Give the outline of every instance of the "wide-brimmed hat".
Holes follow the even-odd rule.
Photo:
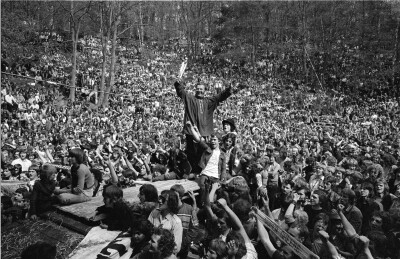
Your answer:
[[[230,118],[224,120],[223,119],[222,124],[229,124],[231,127],[231,131],[237,130],[236,129],[235,123],[234,119]]]

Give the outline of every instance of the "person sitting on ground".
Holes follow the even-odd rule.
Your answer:
[[[129,229],[133,230],[133,224],[132,226],[134,220],[133,213],[128,204],[123,198],[123,192],[121,188],[112,184],[104,187],[103,192],[104,205],[95,210],[99,213],[104,213],[106,217],[101,223],[99,227],[113,231],[112,230],[126,231]]]
[[[183,233],[183,228],[181,219],[176,215],[179,210],[179,198],[178,194],[174,191],[168,190],[163,190],[159,198],[159,208],[154,209],[149,216],[148,219],[155,227],[163,226],[161,227],[172,232],[174,236],[176,246],[175,250],[175,254],[179,252],[181,249]]]
[[[29,214],[31,219],[36,220],[37,216],[51,209],[53,204],[55,204],[57,200],[55,195],[61,190],[56,189],[56,183],[55,178],[57,171],[56,167],[47,164],[42,167],[40,174],[40,180],[37,180],[33,186],[33,190],[31,195],[30,208]]]
[[[132,230],[131,246],[133,249],[131,256],[132,257],[138,254],[142,251],[148,251],[149,247],[149,243],[154,229],[153,225],[146,219],[142,219],[138,221],[136,221],[132,224],[136,227]]]
[[[79,203],[91,200],[93,196],[94,182],[94,177],[89,168],[84,164],[85,160],[85,154],[82,149],[75,148],[69,151],[69,155],[72,166],[71,169],[71,176],[72,180],[70,189],[63,189],[61,194],[58,197],[61,204],[66,205],[70,204]]]

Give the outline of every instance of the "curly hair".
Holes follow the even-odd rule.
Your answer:
[[[219,239],[214,239],[210,241],[209,245],[209,249],[215,251],[217,255],[217,259],[225,258],[228,254],[228,249],[226,244],[223,240]]]
[[[175,247],[175,239],[173,234],[168,230],[167,230],[160,227],[159,228],[155,228],[153,234],[161,237],[158,241],[158,248],[161,258],[166,258],[172,255],[173,252]]]

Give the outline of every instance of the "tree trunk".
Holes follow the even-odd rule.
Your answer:
[[[256,61],[255,63],[256,55],[255,57],[256,53],[256,49],[255,44],[256,46],[255,39],[255,35],[253,26],[251,26],[252,36],[252,52],[251,59],[253,71],[254,76],[255,75],[256,69]]]
[[[109,94],[114,84],[115,78],[116,57],[117,36],[118,32],[118,26],[120,22],[121,17],[120,12],[120,2],[114,2],[117,6],[117,14],[118,16],[116,21],[114,22],[112,30],[113,32],[112,44],[111,53],[111,60],[109,72],[109,81],[106,92],[104,94],[104,99],[102,104],[103,108],[108,106],[108,102]]]
[[[102,52],[102,70],[100,82],[99,91],[100,92],[98,102],[98,108],[103,103],[105,88],[105,76],[106,70],[107,50],[108,38],[109,33],[107,29],[107,31],[106,36],[104,30],[106,28],[104,20],[104,8],[102,7],[100,19],[101,25],[101,32]]]
[[[303,71],[305,78],[304,78],[306,83],[308,82],[308,78],[307,61],[307,51],[306,49],[307,45],[306,26],[306,10],[305,3],[303,0],[302,5],[302,14],[303,32],[303,54]]]
[[[144,40],[144,30],[143,19],[142,8],[142,4],[140,1],[139,6],[139,32],[140,32],[139,36],[140,44],[140,48],[143,44]]]
[[[395,68],[398,68],[400,63],[400,17],[398,17],[397,21],[397,25],[395,33],[395,46],[394,50],[393,69],[392,82],[393,84],[396,88],[397,96],[396,94],[398,104],[400,105],[400,87],[398,86],[396,87],[396,72],[398,73],[397,69]]]
[[[73,47],[72,58],[72,67],[70,85],[70,93],[69,98],[73,103],[75,100],[75,96],[76,88],[75,90],[76,82],[76,70],[77,50],[77,41],[78,39],[79,27],[77,31],[75,27],[75,22],[74,22],[71,17],[71,23],[70,21],[71,29],[71,34]],[[74,1],[71,1],[71,15],[73,15],[74,11]]]

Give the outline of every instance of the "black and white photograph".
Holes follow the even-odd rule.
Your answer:
[[[338,259],[400,259],[400,0],[359,0],[337,1],[298,0],[264,1],[148,1],[2,0],[1,8],[1,259]]]

